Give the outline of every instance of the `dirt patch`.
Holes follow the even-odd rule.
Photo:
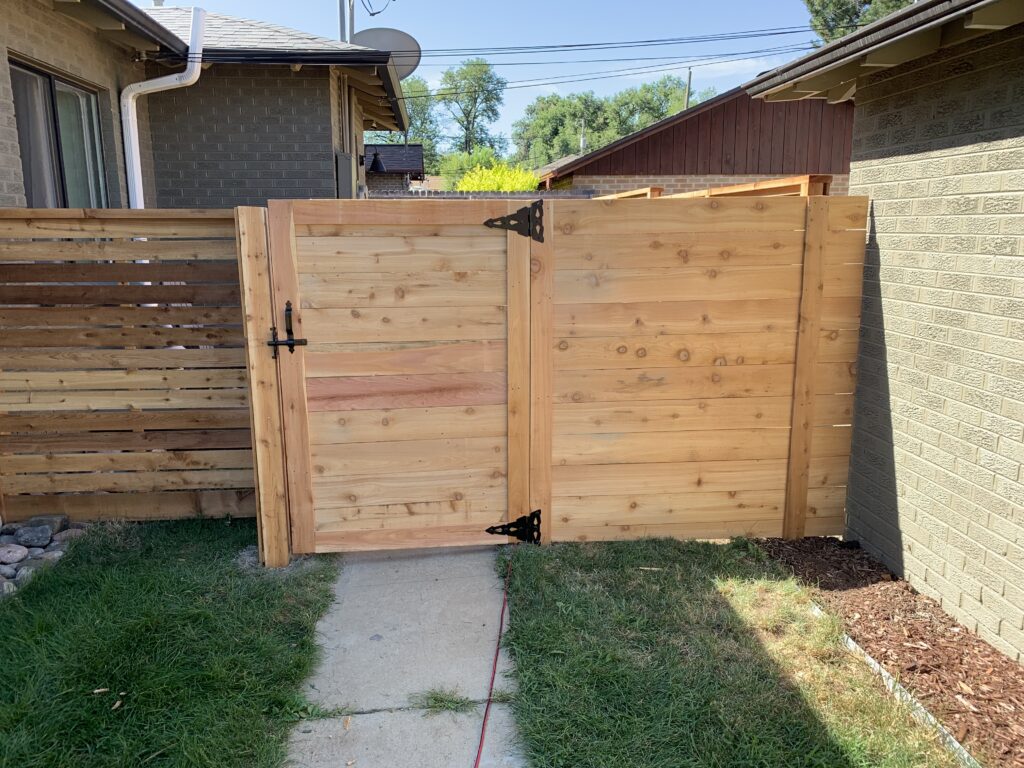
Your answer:
[[[862,550],[831,538],[810,538],[793,541],[769,539],[760,542],[763,548],[809,586],[817,588],[819,600],[843,618],[847,633],[919,699],[979,760],[988,765],[1024,767],[1024,669],[952,619],[934,600],[916,592],[908,583],[894,578],[887,569]]]

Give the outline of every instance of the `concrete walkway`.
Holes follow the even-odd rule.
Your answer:
[[[289,750],[290,766],[303,768],[473,768],[487,693],[502,602],[502,583],[495,571],[495,548],[416,551],[347,555],[335,587],[336,601],[317,627],[324,658],[308,685],[307,698],[327,709],[344,708],[352,716],[302,722],[293,731]],[[506,705],[492,705],[482,765],[492,768],[520,768],[526,764],[517,749],[512,718]],[[464,714],[444,713],[432,715],[413,707],[409,698],[433,688],[452,689],[478,703],[474,711]],[[502,673],[510,667],[503,651],[495,690],[509,690],[512,684]]]

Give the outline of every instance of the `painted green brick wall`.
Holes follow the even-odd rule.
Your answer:
[[[872,198],[852,470],[848,502],[848,533],[908,579],[914,587],[940,601],[948,612],[1015,660],[1024,652],[1024,223],[1024,28],[1023,24],[875,75],[857,92],[850,191]]]

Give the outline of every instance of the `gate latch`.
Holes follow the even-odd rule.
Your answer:
[[[512,214],[486,220],[483,225],[490,228],[509,230],[538,242],[544,242],[543,207],[543,200],[538,200]]]
[[[541,510],[535,510],[528,515],[522,516],[508,523],[488,527],[485,532],[489,534],[509,536],[527,543],[541,544]]]
[[[279,338],[277,326],[271,326],[271,340],[266,344],[273,349],[273,358],[278,358],[278,347],[284,346],[288,348],[290,353],[295,353],[295,346],[304,346],[308,344],[308,339],[295,339],[293,329],[293,309],[291,301],[287,301],[285,307],[285,327],[286,337],[283,341]]]

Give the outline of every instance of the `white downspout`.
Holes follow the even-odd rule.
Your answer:
[[[189,86],[198,81],[201,71],[206,10],[192,7],[190,38],[186,68],[181,72],[131,84],[122,90],[120,98],[121,116],[129,202],[130,208],[139,209],[145,208],[137,109],[137,98],[142,95]]]

